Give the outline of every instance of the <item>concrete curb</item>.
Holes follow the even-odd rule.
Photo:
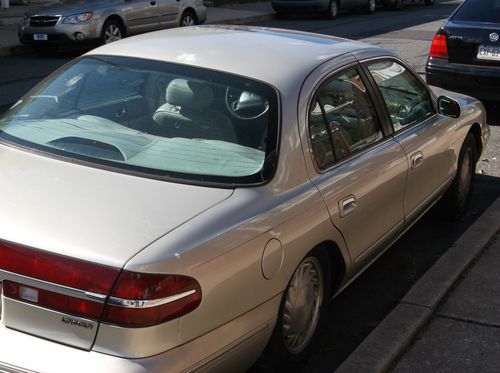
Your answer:
[[[12,16],[10,17],[1,17],[0,20],[0,26],[16,26],[23,21],[23,16]]]
[[[5,57],[9,57],[16,56],[25,55],[33,53],[33,49],[29,46],[25,45],[14,45],[12,46],[0,46],[0,58]]]
[[[483,250],[500,229],[500,196],[476,221],[438,260],[413,286],[396,307],[372,332],[338,368],[336,372],[341,373],[364,372],[385,372],[398,361],[402,354],[412,342],[419,331],[425,326],[437,307],[445,297],[471,263]]]

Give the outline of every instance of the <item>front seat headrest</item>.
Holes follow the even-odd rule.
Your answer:
[[[203,82],[183,79],[174,79],[168,84],[166,91],[166,99],[167,103],[177,106],[180,106],[182,110],[201,110],[209,107],[213,99],[213,92],[207,83]]]

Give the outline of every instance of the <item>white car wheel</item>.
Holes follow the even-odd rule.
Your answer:
[[[102,35],[102,43],[104,44],[108,44],[115,41],[122,39],[124,35],[123,34],[122,28],[116,21],[112,20],[108,20],[105,24],[103,28]]]

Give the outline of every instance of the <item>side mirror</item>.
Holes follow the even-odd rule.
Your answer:
[[[457,118],[460,116],[461,111],[459,103],[455,100],[449,97],[445,96],[440,96],[437,101],[437,107],[438,113],[448,117]]]

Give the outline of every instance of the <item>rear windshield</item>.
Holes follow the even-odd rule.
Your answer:
[[[188,66],[132,58],[101,56],[80,58],[36,87],[0,118],[0,139],[72,159],[79,159],[98,165],[190,181],[243,184],[264,182],[271,172],[269,168],[276,150],[278,126],[278,95],[271,86],[242,77]]]
[[[466,0],[453,16],[451,20],[464,21],[477,22],[496,23],[500,23],[500,0]]]

